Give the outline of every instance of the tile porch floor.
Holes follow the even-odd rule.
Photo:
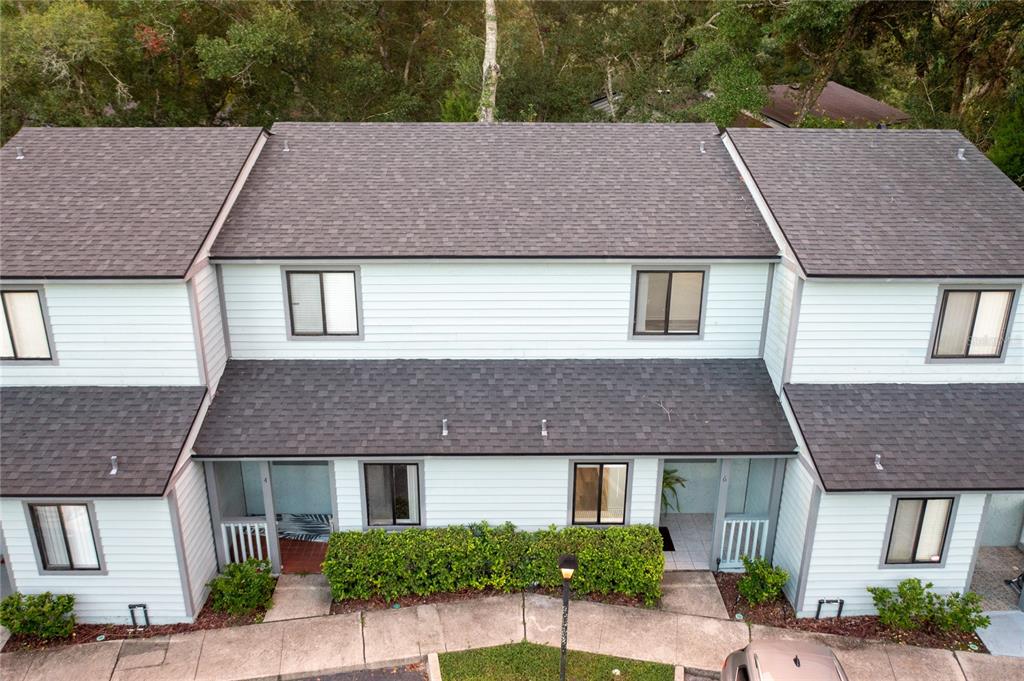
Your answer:
[[[281,557],[282,573],[291,574],[315,574],[321,572],[321,564],[325,557],[328,543],[279,538],[279,545]]]
[[[664,513],[661,518],[661,525],[668,528],[674,545],[674,551],[665,552],[665,571],[690,570],[709,570],[710,545],[712,540],[713,514],[675,513]]]
[[[970,589],[982,596],[982,608],[986,611],[1017,610],[1017,596],[1004,581],[1014,578],[1024,570],[1024,553],[1015,547],[980,547]]]

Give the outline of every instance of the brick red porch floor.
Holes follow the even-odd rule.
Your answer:
[[[322,563],[326,555],[327,543],[280,538],[279,543],[283,573],[320,573]]]

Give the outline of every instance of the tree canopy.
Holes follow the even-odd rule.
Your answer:
[[[494,119],[516,121],[709,121],[729,126],[742,111],[757,111],[766,103],[769,84],[800,84],[800,124],[822,123],[807,114],[827,80],[834,80],[909,112],[909,127],[957,127],[1024,186],[1024,3],[1016,0],[936,0],[928,2],[829,0],[582,2],[497,0],[499,77]],[[476,120],[483,84],[484,2],[427,1],[283,0],[0,0],[0,133],[5,141],[23,125],[267,125],[276,120],[383,121]],[[607,105],[600,111],[590,104],[601,97]]]

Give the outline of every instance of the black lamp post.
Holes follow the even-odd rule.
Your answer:
[[[569,554],[565,554],[559,557],[558,564],[563,580],[563,606],[561,640],[560,681],[566,681],[567,655],[567,640],[568,614],[570,590],[570,582],[578,566],[577,558],[573,555]]]

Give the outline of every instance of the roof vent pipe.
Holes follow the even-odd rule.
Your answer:
[[[286,152],[290,152],[290,148],[286,137],[284,140],[284,146],[283,151]]]
[[[24,153],[23,147],[17,145],[16,150],[16,158],[17,160],[21,160],[25,158]]]
[[[541,419],[541,433],[542,437],[548,437],[547,423],[547,419]]]
[[[959,148],[957,152],[957,159],[961,161],[967,160],[965,158],[965,148]]]
[[[448,419],[443,417],[442,422],[442,428],[441,435],[443,438],[448,436]]]
[[[701,140],[700,145],[700,151],[701,155],[706,153],[705,148],[705,142]]]
[[[117,460],[118,458],[115,454],[110,457],[111,461],[111,466],[110,475],[116,475],[118,472],[118,464]]]
[[[874,463],[876,470],[881,471],[885,470],[881,462],[881,454],[875,454]]]

